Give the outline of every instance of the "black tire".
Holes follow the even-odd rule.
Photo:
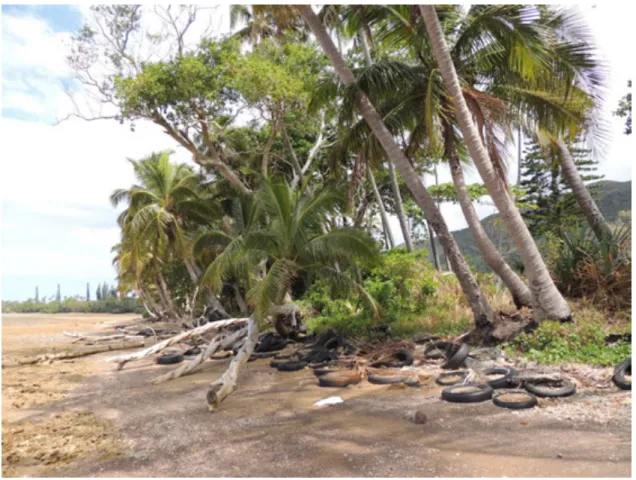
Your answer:
[[[337,336],[332,338],[331,338],[325,342],[324,347],[325,348],[329,350],[335,350],[342,346],[344,346],[344,341],[341,336]]]
[[[504,366],[499,367],[487,368],[482,373],[487,376],[490,375],[503,375],[503,377],[493,379],[488,381],[488,383],[493,389],[506,388],[510,388],[518,385],[511,379],[517,375],[517,371],[513,368]]]
[[[412,354],[409,350],[405,349],[400,349],[395,353],[394,357],[398,363],[402,366],[405,366],[412,365],[414,360]]]
[[[197,355],[201,353],[201,349],[198,347],[193,347],[195,348],[191,348],[185,352],[184,351],[184,356],[192,356]]]
[[[446,361],[442,366],[443,369],[455,370],[461,367],[468,356],[470,351],[470,347],[466,344],[461,344],[454,352],[449,354]]]
[[[302,359],[309,363],[317,363],[336,360],[338,359],[338,355],[334,352],[323,347],[316,347]]]
[[[443,400],[454,403],[473,403],[482,402],[491,399],[494,390],[489,385],[481,384],[467,384],[465,385],[457,385],[449,387],[443,390],[441,396]]]
[[[423,355],[427,358],[432,359],[438,359],[445,358],[446,354],[446,351],[451,344],[449,342],[441,341],[437,341],[428,345],[424,351]]]
[[[172,353],[168,354],[164,354],[156,358],[156,363],[164,365],[181,363],[184,359],[184,355],[181,353]]]
[[[393,384],[400,383],[404,382],[408,377],[404,375],[382,375],[373,373],[368,376],[368,381],[373,384]]]
[[[277,366],[276,368],[280,371],[290,372],[294,371],[298,371],[303,369],[307,367],[307,362],[301,361],[299,362],[278,362]]]
[[[279,360],[291,359],[292,355],[290,354],[274,354],[274,359]]]
[[[512,391],[499,392],[493,396],[493,403],[500,407],[510,409],[526,409],[535,407],[537,404],[537,400],[536,396],[528,392],[521,390],[510,390]],[[518,395],[522,395],[527,398],[524,400],[506,401],[503,397],[510,394]]]
[[[464,371],[453,371],[449,372],[443,373],[437,377],[435,381],[438,385],[445,386],[450,386],[458,384],[464,381],[468,375],[468,372]],[[453,380],[454,377],[458,377]]]
[[[334,372],[339,371],[332,367],[331,368],[327,366],[328,367],[319,367],[313,368],[313,372],[316,377],[319,377],[326,374]]]
[[[616,368],[612,377],[612,382],[619,388],[623,390],[631,390],[631,380],[627,381],[625,377],[628,375],[631,377],[631,357],[630,357],[619,364]]]
[[[576,394],[576,386],[574,382],[568,379],[563,379],[558,382],[562,384],[562,386],[558,388],[548,387],[544,386],[544,383],[534,382],[528,381],[524,382],[524,388],[529,392],[541,398],[557,398],[570,396]],[[547,383],[555,383],[553,382],[544,382]]]
[[[273,352],[255,352],[254,351],[248,360],[250,362],[254,361],[258,359],[269,358],[274,357],[275,353]]]

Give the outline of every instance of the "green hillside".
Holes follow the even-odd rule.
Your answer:
[[[595,200],[607,221],[612,222],[617,220],[621,211],[631,212],[631,181],[624,182],[608,181],[601,181],[589,184],[599,190]],[[519,259],[515,249],[503,225],[499,220],[499,214],[493,214],[483,219],[482,223],[492,241],[496,244],[509,263],[513,264]],[[469,229],[464,229],[452,232],[461,250],[471,265],[478,270],[484,271],[488,270],[479,251],[476,247]],[[421,245],[426,249],[429,245]],[[540,245],[542,239],[537,239]],[[444,251],[438,246],[440,252]]]

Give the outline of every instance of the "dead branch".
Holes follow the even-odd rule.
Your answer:
[[[207,393],[206,398],[210,411],[214,411],[224,399],[232,393],[236,388],[238,379],[238,375],[243,365],[247,362],[253,351],[258,340],[259,329],[257,320],[253,316],[249,318],[247,339],[244,344],[230,363],[226,371],[221,378],[211,384]]]
[[[208,345],[206,349],[189,362],[165,374],[159,376],[152,380],[152,384],[158,384],[191,373],[194,369],[219,350],[231,347],[235,342],[241,339],[246,335],[248,330],[247,328],[244,328],[235,332],[231,335],[224,339],[218,339]]]
[[[173,344],[178,343],[190,337],[200,335],[204,333],[216,329],[220,329],[232,325],[238,326],[247,324],[248,318],[236,318],[234,319],[222,320],[210,323],[182,333],[172,337],[149,348],[133,354],[114,357],[105,360],[108,362],[117,362],[118,366],[117,370],[121,370],[126,363],[150,356]]]
[[[34,364],[47,362],[51,363],[55,360],[74,358],[111,351],[129,349],[143,347],[146,343],[143,341],[136,341],[138,342],[125,343],[100,346],[88,349],[72,351],[62,352],[55,354],[46,354],[18,361],[18,364]]]

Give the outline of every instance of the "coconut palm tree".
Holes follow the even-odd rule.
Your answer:
[[[445,85],[451,96],[454,110],[461,132],[470,154],[491,196],[502,216],[503,221],[515,244],[523,262],[530,281],[530,287],[533,297],[534,316],[538,321],[548,318],[558,320],[567,320],[571,318],[571,312],[567,303],[556,287],[547,269],[539,251],[508,191],[498,175],[482,140],[463,95],[458,76],[441,26],[434,6],[428,5],[419,6],[430,39],[433,53],[438,65]]]
[[[223,280],[236,274],[237,268],[242,270],[251,269],[247,274],[247,299],[257,318],[262,322],[269,316],[273,308],[289,302],[292,283],[302,274],[328,279],[343,288],[353,289],[359,293],[375,307],[375,301],[345,272],[347,267],[360,260],[377,260],[377,245],[366,233],[354,228],[340,227],[325,231],[327,216],[343,205],[344,197],[329,187],[313,193],[305,182],[299,189],[292,189],[287,182],[264,179],[252,204],[241,207],[239,218],[230,234],[220,231],[210,232],[201,236],[197,244],[197,251],[205,245],[219,247],[221,251],[208,266],[202,278],[202,283],[217,291],[221,288]],[[276,316],[274,326],[282,336],[289,333]],[[263,221],[263,215],[267,215],[267,222]]]
[[[493,324],[494,314],[484,297],[444,220],[434,200],[423,185],[415,170],[395,141],[392,134],[387,127],[366,94],[357,88],[356,102],[361,114],[386,152],[388,157],[402,177],[412,194],[415,201],[423,210],[436,232],[449,258],[454,272],[457,276],[463,291],[473,312],[477,329],[482,335],[487,336]],[[341,82],[348,87],[355,86],[356,78],[346,64],[317,15],[313,11],[311,6],[298,6],[299,11],[320,43],[323,50],[331,62]],[[286,10],[284,14],[288,15],[292,13]]]
[[[191,167],[185,164],[175,164],[170,162],[171,151],[163,151],[152,155],[139,161],[129,160],[139,183],[128,189],[118,189],[110,196],[114,207],[125,201],[129,205],[120,215],[118,220],[122,230],[122,234],[133,246],[141,265],[158,264],[176,253],[183,261],[193,284],[198,287],[200,271],[192,252],[193,236],[198,229],[211,223],[218,215],[218,207],[209,199],[202,197],[201,192],[203,183],[201,176],[195,173]],[[171,304],[171,299],[160,269],[157,269],[158,286],[161,294],[166,297],[165,302]],[[222,315],[228,316],[223,307],[216,298],[209,299]],[[144,256],[152,260],[143,261]]]

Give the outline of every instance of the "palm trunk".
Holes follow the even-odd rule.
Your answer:
[[[413,252],[413,246],[409,228],[404,210],[402,199],[394,166],[392,162],[388,162],[388,166],[391,179],[391,183],[396,205],[396,213],[398,217],[405,243],[408,252]]]
[[[396,175],[394,165],[390,162],[388,162],[388,166],[391,180],[391,184],[396,206],[396,211],[404,239],[405,244],[408,252],[413,252],[413,247],[411,238],[407,223],[402,200]],[[369,39],[367,36],[367,30],[361,26],[359,30],[359,35],[362,42],[365,58],[368,66],[372,66],[373,62],[369,45]]]
[[[439,186],[438,176],[437,165],[435,165],[434,169],[435,187]],[[446,268],[449,272],[451,269],[448,257],[447,255],[444,255],[444,259],[446,264]],[[438,209],[441,202],[437,201]]]
[[[168,288],[162,273],[160,271],[157,275],[159,291],[163,297],[164,302],[165,302],[169,309],[173,314],[177,315],[177,310],[172,299],[171,294]]]
[[[445,134],[446,152],[458,200],[476,244],[486,263],[502,280],[511,293],[515,304],[518,309],[524,306],[530,307],[532,303],[532,297],[529,289],[505,261],[500,253],[489,238],[474,208],[467,189],[462,169],[455,145],[453,135],[449,130],[449,126],[445,125]]]
[[[533,297],[534,317],[537,322],[548,318],[558,320],[571,320],[571,311],[567,303],[556,287],[547,269],[539,251],[530,233],[506,188],[499,178],[485,149],[462,94],[457,75],[434,6],[430,5],[420,5],[420,10],[424,19],[435,57],[446,86],[452,98],[456,117],[469,152],[490,194],[502,217],[504,223],[519,252],[530,281],[530,286]]]
[[[441,271],[438,253],[437,252],[437,248],[435,238],[435,234],[430,222],[426,218],[426,223],[428,231],[429,237],[429,241],[431,249],[431,252],[433,256],[434,265],[437,271]],[[426,179],[424,174],[422,181],[424,186],[426,186],[425,180]]]
[[[388,129],[364,92],[358,91],[356,99],[356,103],[362,115],[385,150],[389,159],[395,166],[411,192],[415,201],[423,210],[427,218],[437,232],[441,242],[448,254],[454,271],[457,276],[463,291],[472,310],[477,331],[483,337],[487,337],[493,326],[494,313],[486,301],[469,268],[433,199],[423,185],[416,172],[395,141],[391,133]],[[347,86],[355,84],[355,77],[348,68],[319,19],[314,13],[310,6],[303,5],[298,7],[307,23],[320,43],[323,50],[330,60],[341,81]]]
[[[387,246],[389,250],[395,247],[395,243],[384,204],[375,180],[372,170],[368,165],[367,170],[368,177],[372,187],[378,206],[385,235],[387,242]]]
[[[592,229],[599,240],[609,237],[612,233],[600,210],[594,201],[590,193],[584,183],[583,179],[577,169],[568,147],[563,140],[559,139],[558,144],[561,159],[562,175],[567,184],[572,190],[574,196]]]
[[[206,303],[213,308],[212,309],[220,314],[221,318],[231,318],[230,316],[224,308],[219,298],[207,289],[206,296]],[[199,279],[201,274],[200,270],[193,260],[184,255],[183,259],[191,280],[195,286],[199,284]],[[193,313],[196,308],[196,305],[192,305]]]

